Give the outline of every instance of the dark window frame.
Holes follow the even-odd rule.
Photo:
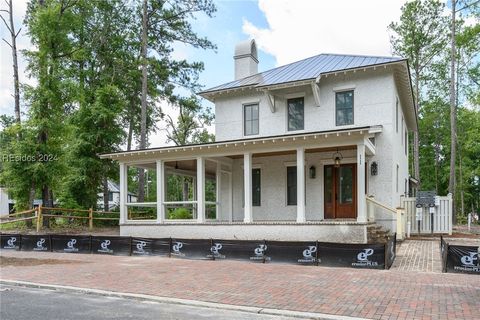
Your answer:
[[[291,166],[287,166],[286,169],[286,202],[287,206],[296,206],[298,202],[297,195],[297,168],[296,164]],[[289,182],[289,170],[295,170],[293,171],[295,172],[291,173],[293,177],[293,181],[290,181],[295,185],[290,185]],[[294,192],[292,194],[293,199],[290,199],[289,194],[290,196],[289,188],[294,188]]]
[[[305,128],[305,100],[303,96],[299,97],[287,99],[287,131],[295,131],[304,130]],[[300,128],[296,128],[290,127],[290,122],[291,116],[293,117],[294,115],[290,113],[290,103],[294,101],[296,100],[298,101],[302,101],[301,107],[302,105],[302,110],[301,114],[302,118],[302,127]]]
[[[248,104],[244,104],[243,107],[243,132],[244,136],[249,136],[258,135],[259,133],[259,103],[250,103]],[[253,123],[255,120],[257,124],[256,127],[256,132],[252,129],[250,133],[247,132],[247,123]],[[254,106],[258,107],[256,109],[256,118],[253,117],[253,111],[250,111],[251,115],[251,119],[247,120],[247,108],[251,110]]]
[[[252,168],[252,206],[261,206],[261,168]],[[258,188],[256,185],[256,181],[255,177],[256,173],[258,177]]]
[[[354,90],[342,90],[344,91],[339,91],[335,92],[335,122],[336,126],[342,126],[353,125],[355,121],[354,120],[355,114],[354,109],[354,105],[355,97]],[[351,107],[352,117],[352,122],[350,123],[345,123],[339,124],[338,119],[338,111],[341,110],[346,110],[349,108],[338,108],[338,104],[337,103],[339,94],[340,95],[350,93],[351,91],[352,97],[352,103]]]

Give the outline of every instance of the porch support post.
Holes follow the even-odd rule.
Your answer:
[[[164,161],[162,160],[157,160],[156,163],[156,171],[157,197],[157,223],[163,223],[165,218],[165,208],[163,204],[164,200],[165,189],[164,172]]]
[[[296,149],[297,155],[297,218],[297,222],[301,223],[306,221],[305,210],[305,151],[303,147],[301,147]]]
[[[365,146],[362,142],[357,145],[357,222],[367,222],[366,202],[365,183]]]
[[[120,163],[119,167],[120,175],[120,200],[119,198],[120,213],[119,224],[122,224],[126,222],[127,212],[127,205],[126,207],[127,199],[127,165],[123,163]]]
[[[244,223],[250,223],[253,221],[252,212],[252,156],[251,152],[246,152],[244,155]]]
[[[197,157],[197,223],[205,223],[205,159],[202,157]]]
[[[221,163],[217,161],[216,166],[216,200],[215,198],[216,204],[216,219],[219,220],[223,220],[220,218],[223,218],[221,214],[222,209],[221,202],[221,190],[222,192],[221,185],[221,174],[222,176],[221,169]]]

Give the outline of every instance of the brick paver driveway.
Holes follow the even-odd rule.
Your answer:
[[[278,264],[261,264],[231,261],[200,261],[158,257],[131,257],[4,251],[1,256],[8,257],[42,259],[32,265],[20,266],[4,265],[1,269],[1,279],[27,281],[39,283],[65,285],[114,291],[198,300],[228,304],[324,313],[378,319],[480,319],[480,277],[473,275],[449,274],[319,267]]]

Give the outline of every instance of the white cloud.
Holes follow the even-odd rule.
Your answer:
[[[282,65],[321,53],[339,53],[350,54],[383,55],[391,56],[391,52],[387,27],[391,22],[399,20],[401,7],[406,0],[371,0],[367,1],[349,0],[324,1],[314,0],[259,0],[259,8],[264,13],[268,24],[268,28],[259,28],[249,21],[244,19],[243,32],[256,40],[260,49],[274,56],[278,65]]]

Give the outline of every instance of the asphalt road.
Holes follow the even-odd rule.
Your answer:
[[[160,319],[164,320],[177,319],[224,319],[235,320],[239,319],[254,320],[290,320],[294,318],[280,317],[235,311],[196,307],[182,305],[140,301],[136,300],[76,293],[69,293],[58,291],[2,285],[0,289],[0,319],[5,320],[81,320],[112,319],[118,320],[131,319],[139,320],[148,319]]]

